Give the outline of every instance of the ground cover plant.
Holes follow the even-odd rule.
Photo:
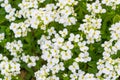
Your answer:
[[[120,0],[0,0],[0,80],[119,80],[120,74]]]

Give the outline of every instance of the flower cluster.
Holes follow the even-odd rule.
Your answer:
[[[42,45],[40,47],[40,48],[42,51],[42,53],[41,58],[47,61],[47,65],[46,67],[49,71],[46,73],[48,74],[43,77],[45,78],[41,78],[44,76],[41,75],[42,76],[38,78],[45,80],[46,80],[47,76],[48,75],[50,70],[52,71],[52,74],[58,73],[59,69],[60,71],[61,69],[60,70],[58,66],[60,63],[62,68],[63,66],[62,70],[64,70],[63,64],[64,63],[60,62],[60,59],[64,61],[66,61],[72,58],[73,55],[72,50],[74,47],[74,45],[72,45],[77,43],[79,45],[76,45],[80,48],[79,49],[81,52],[77,58],[75,58],[75,61],[78,62],[85,62],[85,63],[91,60],[90,56],[89,58],[89,53],[87,52],[89,48],[86,46],[86,42],[85,41],[81,41],[83,40],[81,36],[78,34],[74,35],[76,34],[71,33],[68,38],[68,39],[67,43],[64,39],[64,37],[68,36],[68,31],[65,27],[64,29],[59,31],[59,35],[57,32],[52,26],[51,28],[47,30],[48,32],[48,34],[49,36],[42,35],[41,39],[39,41],[38,39],[38,44]],[[35,76],[37,80],[38,76],[39,75],[40,75],[41,69],[34,74],[37,76]]]
[[[44,65],[40,68],[41,69],[36,72],[35,73],[36,80],[49,80],[50,79],[55,80],[59,80],[59,76],[58,78],[55,74],[59,72],[60,70],[63,71],[64,69],[63,63],[61,61],[59,64],[55,65],[54,66],[50,68],[49,66]],[[50,75],[50,71],[52,71],[52,76],[50,76],[48,75]],[[49,76],[50,77],[46,77],[48,76]],[[51,70],[51,68],[52,68],[52,69]]]
[[[74,62],[73,64],[69,66],[69,70],[73,73],[69,75],[71,76],[70,77],[71,79],[69,80],[78,80],[76,79],[81,80],[97,80],[97,78],[95,78],[94,74],[90,74],[90,73],[85,74],[85,72],[79,69],[79,67],[78,63]]]
[[[40,70],[35,73],[35,76],[37,80],[49,80],[51,78],[54,80],[54,78],[50,77],[52,76],[48,77],[47,77],[50,73],[51,70],[53,76],[61,70],[63,71],[65,69],[64,66],[63,62],[60,61],[60,59],[64,61],[71,59],[72,55],[72,53],[71,49],[73,49],[73,43],[72,45],[71,41],[63,42],[65,41],[64,38],[62,38],[66,36],[68,31],[67,30],[67,29],[62,30],[64,31],[60,31],[59,30],[60,34],[56,33],[56,32],[52,26],[48,31],[49,35],[49,36],[42,35],[41,39],[39,41],[38,39],[38,44],[42,45],[40,47],[40,48],[42,51],[42,53],[41,58],[47,61],[47,65],[43,65],[42,69],[41,67]],[[54,37],[51,42],[50,38],[54,35]],[[56,76],[55,80],[57,80],[57,78],[60,79],[57,77]],[[43,72],[44,69],[44,74]],[[61,37],[62,35],[63,37]]]
[[[14,60],[9,61],[7,57],[2,55],[1,53],[0,56],[0,67],[1,75],[5,76],[4,77],[4,79],[2,80],[11,80],[12,78],[12,76],[16,76],[16,75],[20,74],[20,64],[16,62],[12,61]]]
[[[101,37],[99,28],[100,30],[101,26],[102,19],[98,18],[95,18],[91,15],[85,15],[85,19],[83,19],[83,23],[84,22],[86,23],[80,24],[79,30],[83,32],[84,32],[84,33],[86,36],[87,42],[88,44],[93,43],[96,41],[98,41],[96,42],[100,41]]]
[[[120,40],[120,31],[119,33],[120,27],[120,22],[113,24],[109,30],[112,32],[110,32],[111,34],[111,39],[114,40]]]
[[[87,4],[87,9],[91,14],[104,13],[107,11],[104,9],[102,9],[101,2],[100,4],[99,0],[96,0],[95,2],[91,4]]]
[[[16,9],[14,8],[12,8],[11,3],[10,5],[8,0],[4,0],[4,3],[1,4],[1,8],[2,6],[8,14],[6,15],[6,19],[8,19],[9,21],[13,21],[17,18],[15,18],[15,13]]]
[[[98,76],[96,77],[102,78],[108,80],[115,80],[119,77],[120,73],[119,67],[120,65],[120,58],[114,59],[113,60],[111,56],[115,54],[117,54],[118,50],[120,50],[120,36],[119,38],[120,32],[119,33],[120,25],[119,27],[120,23],[120,22],[118,22],[116,23],[112,25],[111,24],[111,28],[109,28],[111,35],[111,39],[109,41],[105,41],[103,45],[102,43],[102,47],[104,47],[103,58],[104,59],[99,59],[99,61],[97,63],[98,66],[97,67],[99,71],[98,72],[96,75]],[[114,41],[116,41],[114,45],[113,44]],[[103,77],[100,77],[101,76]]]
[[[102,2],[100,3],[107,5],[107,6],[111,6],[113,10],[114,9],[115,11],[116,7],[116,6],[120,5],[120,0],[102,0]]]
[[[22,48],[23,44],[22,44],[21,40],[16,41],[15,39],[13,42],[7,42],[5,48],[6,46],[6,50],[7,48],[10,52],[10,55],[12,55],[16,57],[23,51]]]
[[[24,22],[25,23],[22,22],[18,24],[19,23],[11,23],[10,28],[14,33],[15,34],[15,38],[27,36],[27,32],[31,30],[27,27],[29,27],[29,25],[28,23],[27,25],[28,21]]]
[[[75,24],[77,20],[76,19],[74,16],[76,16],[75,11],[74,13],[73,5],[76,5],[77,3],[77,1],[73,0],[64,0],[66,1],[62,0],[58,0],[58,3],[55,5],[60,8],[56,11],[56,16],[55,21],[61,23],[65,26]],[[74,17],[69,17],[72,16]]]
[[[58,0],[58,3],[56,5],[52,4],[48,4],[43,8],[38,8],[38,4],[44,2],[44,0],[41,1],[37,0],[33,1],[29,0],[22,0],[22,3],[19,4],[20,10],[16,10],[16,9],[11,7],[11,5],[10,5],[8,0],[5,0],[4,3],[1,4],[2,7],[4,7],[6,12],[10,14],[6,15],[6,19],[8,19],[10,21],[15,21],[16,17],[19,18],[23,18],[21,17],[25,18],[25,21],[24,22],[16,23],[11,23],[10,29],[15,33],[15,37],[17,38],[18,37],[22,37],[27,36],[27,31],[29,31],[29,28],[27,27],[30,27],[34,29],[37,29],[39,27],[44,30],[45,30],[47,25],[51,22],[55,21],[60,23],[64,25],[65,26],[75,24],[77,20],[76,19],[74,16],[76,16],[75,11],[74,13],[73,5],[76,5],[77,3],[77,1],[72,1],[68,0],[64,1],[62,0]]]
[[[23,55],[22,54],[21,60],[25,62],[26,64],[27,62],[27,66],[30,68],[36,65],[36,61],[39,60],[39,57],[35,56]]]

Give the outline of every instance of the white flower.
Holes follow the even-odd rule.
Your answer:
[[[0,60],[2,60],[3,59],[3,55],[1,53],[0,55]]]
[[[49,77],[45,80],[60,80],[59,77],[55,76],[57,75],[53,75]]]
[[[78,45],[81,51],[86,52],[87,52],[88,48],[89,49],[86,45],[86,44],[85,40],[84,42],[78,42]]]
[[[58,47],[62,47],[64,40],[65,39],[61,37],[57,34],[55,34],[55,38],[52,39],[52,40],[54,43],[55,41],[54,46]]]
[[[93,76],[95,75],[91,74],[88,73],[83,77],[87,80],[98,80]]]
[[[21,36],[22,32],[22,31],[23,30],[19,29],[15,31],[15,37],[17,38]]]
[[[85,62],[85,63],[91,60],[91,57],[89,57],[89,53],[87,52],[83,53],[80,53],[79,56],[74,60],[77,62]]]
[[[68,34],[68,30],[65,28],[64,27],[63,31],[59,31],[59,33],[60,33],[62,37],[64,37]]]
[[[72,55],[71,51],[69,50],[65,51],[63,51],[59,54],[61,54],[61,58],[64,60],[66,60],[71,59]]]
[[[62,62],[60,62],[59,65],[60,70],[64,71],[65,70],[64,63]]]
[[[70,70],[74,73],[77,71],[75,70],[79,70],[79,66],[77,62],[73,62],[73,64],[69,66],[69,70]]]
[[[6,76],[5,75],[4,80],[11,80],[12,79],[11,76]]]
[[[31,19],[30,24],[31,22],[31,26],[33,29],[37,29],[39,24],[39,22],[36,18],[32,18],[34,19]]]
[[[62,47],[63,50],[66,50],[73,49],[74,46],[73,45],[71,42],[72,41],[69,41],[65,43]]]
[[[51,35],[56,33],[56,32],[54,28],[55,27],[51,27],[51,28],[47,30],[50,36]]]
[[[55,48],[57,49],[51,49],[50,51],[53,57],[54,56],[58,55],[59,51],[60,53],[59,49]]]
[[[80,38],[79,40],[80,36],[79,34],[75,35],[72,33],[70,35],[69,41],[79,42]]]
[[[0,35],[0,43],[3,39],[4,41],[5,36],[4,32],[3,34],[2,32]]]
[[[19,25],[14,23],[11,23],[10,28],[11,30],[16,31],[19,27]]]
[[[74,73],[75,74],[70,74],[70,78],[72,79],[69,80],[76,80],[77,79],[77,75]]]
[[[10,15],[7,15],[4,17],[10,21],[14,21],[15,19],[15,17],[14,16],[9,14]]]
[[[57,72],[61,69],[59,69],[59,65],[54,65],[56,66],[53,66],[51,70],[52,70],[52,74],[59,73]]]
[[[49,69],[50,69],[55,65],[55,61],[51,60],[49,60],[47,64],[48,68]]]

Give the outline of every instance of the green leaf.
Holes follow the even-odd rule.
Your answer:
[[[12,6],[14,8],[19,9],[18,4],[22,2],[22,0],[9,0],[9,2]]]
[[[113,19],[113,23],[119,22],[120,20],[120,15],[116,14],[118,15],[115,15]]]
[[[63,80],[69,80],[69,79],[68,75],[67,77],[64,77]]]
[[[4,9],[2,8],[0,8],[0,24],[4,22],[6,19],[5,18],[5,14],[6,14]]]
[[[32,68],[27,67],[26,63],[23,63],[22,61],[21,66],[21,67],[25,69],[25,70],[29,72],[30,75],[34,75],[34,72]]]
[[[29,73],[28,73],[25,78],[25,80],[30,80],[31,76]]]
[[[97,68],[90,68],[89,66],[88,71],[88,73],[95,73],[93,74],[97,73]]]
[[[115,59],[120,57],[120,50],[116,53],[118,54],[115,54],[111,55],[112,59]]]
[[[69,59],[71,60],[64,61],[64,65],[67,69],[74,61],[73,59]]]
[[[94,61],[92,61],[88,63],[89,66],[94,67],[96,66],[96,62]]]
[[[1,74],[0,73],[0,78],[4,78],[5,77]]]

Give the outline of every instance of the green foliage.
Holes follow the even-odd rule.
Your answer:
[[[113,23],[115,23],[120,21],[120,15],[116,14],[113,19]]]
[[[0,7],[0,25],[2,23],[6,20],[5,17],[6,14],[4,9]]]
[[[90,73],[95,73],[93,74],[97,73],[97,69],[96,65],[97,67],[96,62],[98,61],[90,61],[92,62],[88,62],[88,64],[90,67],[88,69],[89,74]]]

